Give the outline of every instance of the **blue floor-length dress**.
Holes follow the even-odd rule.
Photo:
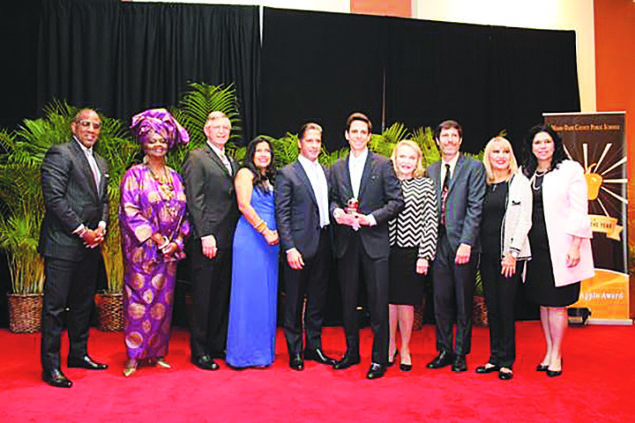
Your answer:
[[[275,354],[276,314],[278,278],[278,245],[269,246],[263,235],[257,231],[241,215],[235,233],[233,247],[232,279],[227,346],[226,353],[226,362],[232,367],[241,367],[268,366],[273,362]],[[274,209],[274,193],[254,187],[252,194],[251,205],[272,231],[276,229]]]

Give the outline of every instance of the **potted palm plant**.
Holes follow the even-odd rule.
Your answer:
[[[37,160],[24,152],[18,135],[0,129],[0,144],[5,152],[0,158],[0,239],[0,247],[7,252],[12,291],[8,293],[9,313],[9,326],[11,331],[17,333],[30,333],[39,331],[41,324],[42,297],[44,277],[43,262],[37,251],[39,235],[39,228],[44,212],[40,186],[39,167]]]

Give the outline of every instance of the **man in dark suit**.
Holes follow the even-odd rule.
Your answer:
[[[71,388],[72,382],[60,371],[60,346],[65,311],[68,307],[67,323],[69,342],[68,366],[93,370],[106,370],[107,365],[96,362],[88,355],[87,346],[90,313],[92,308],[101,251],[100,245],[104,239],[108,214],[108,200],[107,193],[108,173],[107,163],[93,152],[93,146],[98,141],[101,131],[101,119],[94,110],[84,109],[75,116],[71,124],[73,138],[70,142],[53,146],[48,150],[41,166],[42,178],[42,191],[46,212],[41,227],[39,251],[44,258],[45,282],[42,321],[41,351],[42,377],[44,381],[55,387]]]
[[[306,293],[306,310],[304,314],[304,327],[306,331],[306,348],[304,352],[304,359],[331,365],[336,361],[323,353],[321,341],[321,333],[331,257],[331,249],[327,174],[317,159],[321,151],[321,141],[322,129],[317,123],[307,123],[300,128],[298,141],[300,152],[298,160],[280,170],[276,178],[276,217],[282,249],[286,256],[284,271],[284,283],[286,296],[284,310],[284,328],[290,360],[289,364],[292,369],[300,371],[304,368],[302,349],[302,319],[304,299]]]
[[[208,141],[205,146],[189,153],[183,165],[183,171],[190,222],[193,228],[188,250],[190,257],[192,282],[193,314],[190,341],[192,363],[203,370],[215,370],[220,368],[213,358],[224,358],[226,345],[232,258],[232,243],[236,224],[239,216],[234,186],[234,177],[238,169],[237,163],[230,157],[225,154],[225,145],[229,138],[231,127],[230,120],[221,112],[211,112],[203,129]]]
[[[400,186],[389,160],[368,150],[367,145],[371,138],[372,124],[363,113],[353,113],[347,120],[345,135],[352,152],[346,157],[338,160],[331,171],[331,213],[337,224],[335,228],[335,247],[343,306],[343,319],[347,348],[344,357],[333,365],[336,370],[347,368],[360,362],[358,325],[356,311],[358,303],[359,271],[361,265],[367,290],[371,326],[374,336],[371,365],[366,378],[373,379],[382,377],[386,371],[388,348],[388,270],[389,244],[388,221],[399,213],[405,205]]]
[[[436,258],[433,265],[433,284],[436,325],[437,349],[439,353],[426,367],[435,369],[451,365],[454,372],[462,372],[467,370],[465,356],[471,351],[472,309],[476,267],[479,253],[479,235],[482,205],[485,194],[485,171],[482,163],[460,153],[459,149],[462,141],[462,128],[456,121],[444,121],[437,127],[434,137],[441,153],[441,160],[429,166],[428,173],[435,183],[439,208],[439,226]],[[456,346],[453,348],[453,325],[456,320]]]

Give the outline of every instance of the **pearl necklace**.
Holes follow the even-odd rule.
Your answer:
[[[536,169],[536,170],[532,176],[530,182],[531,180],[531,186],[534,191],[538,191],[541,187],[542,186],[537,186],[536,183],[537,178],[542,177],[549,171],[547,170],[540,170]]]

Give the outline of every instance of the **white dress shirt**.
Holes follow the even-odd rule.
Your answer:
[[[317,201],[320,219],[320,227],[326,227],[329,223],[328,200],[328,187],[326,177],[323,169],[317,160],[315,161],[311,161],[302,155],[298,155],[298,159],[308,177]]]

